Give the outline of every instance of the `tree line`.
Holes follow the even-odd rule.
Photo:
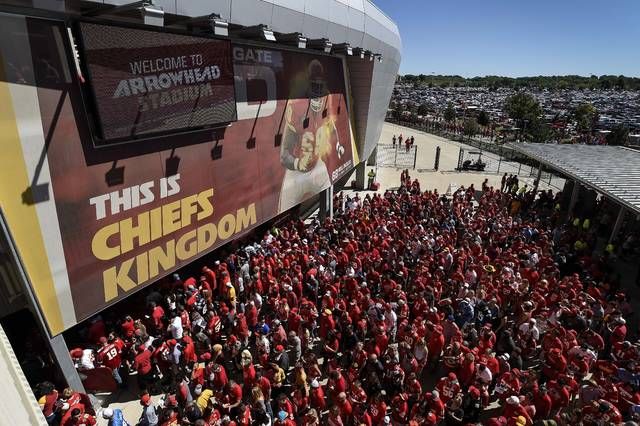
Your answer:
[[[571,89],[640,90],[640,78],[623,76],[607,75],[596,76],[592,75],[588,77],[576,75],[554,76],[511,77],[497,76],[490,76],[466,78],[458,75],[427,75],[423,74],[417,75],[408,74],[403,76],[398,76],[398,82],[412,84],[417,87],[480,87],[494,89],[502,88],[523,89],[549,89],[554,90]]]
[[[503,109],[515,124],[513,136],[525,141],[543,143],[555,140],[567,142],[575,141],[584,142],[591,140],[598,122],[599,112],[592,103],[583,103],[570,111],[569,120],[575,123],[575,134],[567,134],[563,126],[555,127],[552,122],[544,121],[542,107],[534,96],[524,91],[518,91],[505,99]],[[487,128],[491,129],[490,136],[493,140],[494,130],[500,130],[500,123],[493,123],[488,113],[482,109],[475,117],[459,117],[452,102],[448,102],[446,108],[440,112],[433,111],[428,105],[409,102],[405,104],[392,102],[391,117],[398,121],[417,120],[421,117],[426,127],[432,127],[461,133],[469,137],[482,133],[486,133]],[[629,127],[624,124],[618,124],[605,137],[607,145],[627,145],[629,136]],[[436,118],[427,119],[423,116],[435,112]],[[440,123],[441,118],[445,124]]]

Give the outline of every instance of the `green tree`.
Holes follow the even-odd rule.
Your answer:
[[[542,121],[536,118],[528,127],[528,131],[526,136],[529,141],[537,143],[545,143],[550,141],[554,137],[554,133],[553,129],[549,124]]]
[[[481,110],[478,115],[477,121],[479,125],[484,126],[488,126],[490,121],[490,118],[487,112],[483,110]]]
[[[470,138],[474,136],[479,132],[479,128],[478,123],[475,118],[466,118],[464,124],[463,129],[464,135]]]
[[[394,109],[392,114],[395,119],[397,120],[401,120],[403,117],[404,110],[405,110],[403,105],[399,103],[398,103]]]
[[[608,145],[623,146],[628,143],[629,133],[629,128],[625,125],[621,124],[616,126],[616,127],[612,129],[611,133],[607,134],[606,141]]]
[[[591,134],[598,120],[599,115],[596,108],[592,104],[588,103],[583,103],[577,107],[573,113],[573,117],[576,123],[577,130],[583,133],[587,133]]]
[[[541,115],[542,110],[537,100],[530,94],[522,91],[508,97],[505,101],[504,109],[511,119],[515,120],[518,126],[523,130],[527,122],[531,123]]]
[[[444,112],[444,117],[445,121],[450,122],[454,121],[454,120],[456,116],[455,110],[452,103],[450,102],[449,102]]]

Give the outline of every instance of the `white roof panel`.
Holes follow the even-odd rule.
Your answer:
[[[569,144],[563,145],[528,143],[515,143],[507,146],[532,159],[540,162],[544,165],[558,171],[595,190],[606,195],[635,212],[640,214],[640,151],[620,146]]]

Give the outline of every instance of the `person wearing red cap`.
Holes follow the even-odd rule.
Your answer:
[[[408,396],[404,393],[401,392],[393,398],[391,404],[391,417],[395,425],[396,424],[401,425],[406,423],[409,412],[408,401]]]
[[[567,367],[567,361],[561,350],[562,349],[554,348],[545,354],[545,363],[543,367],[542,371],[545,376],[550,379],[556,379],[559,373],[561,373],[565,371]]]
[[[495,393],[499,399],[503,402],[511,396],[520,394],[521,384],[519,379],[520,371],[514,368],[510,371],[505,372],[497,381],[495,389]]]
[[[141,395],[140,403],[143,408],[143,410],[139,419],[138,426],[154,426],[158,425],[159,420],[157,415],[156,410],[152,403],[150,395],[146,392]]]
[[[461,390],[457,377],[455,373],[451,372],[447,376],[443,377],[437,382],[436,387],[438,389],[440,397],[445,405],[446,405],[448,401],[455,397]]]
[[[463,412],[464,420],[468,422],[477,422],[482,412],[483,408],[481,397],[481,393],[479,389],[474,386],[470,386],[467,394],[463,397],[462,401],[461,408]]]
[[[111,370],[114,379],[119,386],[123,385],[123,381],[119,373],[121,365],[121,355],[124,344],[120,339],[117,339],[115,335],[111,333],[108,340],[105,336],[100,338],[100,343],[102,346],[98,349],[96,358],[98,362]]]
[[[133,318],[131,316],[127,315],[120,324],[121,330],[125,340],[129,341],[133,338],[135,331],[135,326]]]

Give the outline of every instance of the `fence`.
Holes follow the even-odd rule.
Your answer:
[[[415,169],[417,156],[417,146],[414,145],[407,150],[405,145],[401,146],[399,144],[395,145],[389,144],[378,144],[377,147],[377,159],[376,159],[378,166],[386,167],[393,167],[407,169]]]
[[[485,173],[492,173],[501,174],[505,173],[518,175],[522,177],[526,177],[533,181],[537,176],[539,164],[532,160],[528,157],[509,147],[504,145],[475,138],[471,138],[444,130],[426,126],[422,124],[386,119],[391,123],[440,136],[452,141],[465,150],[464,156],[469,156],[470,152],[474,149],[482,151],[483,157],[483,161],[487,163]],[[540,181],[548,185],[559,189],[564,186],[564,179],[555,175],[548,169],[543,169]],[[463,159],[472,159],[466,157]]]

